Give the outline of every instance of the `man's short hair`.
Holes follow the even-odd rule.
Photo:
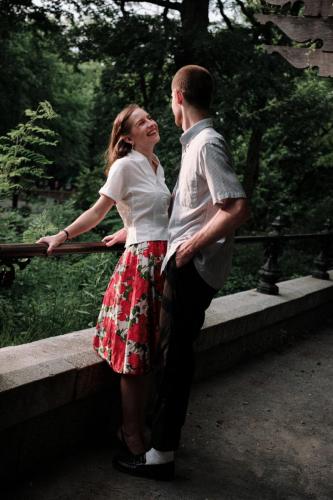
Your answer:
[[[206,68],[196,65],[188,65],[179,69],[172,80],[172,87],[181,90],[187,102],[191,105],[199,109],[208,110],[210,107],[214,88],[213,79],[210,73]]]

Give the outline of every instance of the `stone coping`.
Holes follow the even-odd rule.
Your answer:
[[[196,349],[200,351],[228,342],[286,320],[318,307],[326,302],[333,301],[333,271],[330,271],[330,280],[321,280],[308,276],[286,281],[279,283],[279,296],[267,295],[258,292],[254,289],[214,299],[206,314],[206,318],[199,338],[196,343]]]
[[[11,346],[0,349],[0,431],[24,421],[95,393],[110,380],[110,371],[106,365],[96,354],[92,348],[93,329],[87,329],[18,346]],[[333,272],[330,272],[330,280],[320,280],[308,276],[279,283],[280,296],[265,295],[251,290],[214,299],[206,315],[206,319],[196,345],[197,354],[234,340],[301,314],[333,300]]]

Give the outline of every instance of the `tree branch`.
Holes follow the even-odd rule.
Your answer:
[[[221,15],[228,28],[231,30],[233,30],[233,26],[231,21],[230,19],[225,13],[222,1],[221,0],[217,0],[217,4],[219,8]]]
[[[160,6],[169,9],[176,10],[180,12],[182,11],[182,3],[180,2],[173,2],[169,0],[147,0],[146,3],[148,3]],[[141,3],[144,1],[142,0],[124,0],[123,3]]]
[[[116,4],[120,9],[124,17],[128,14],[125,9],[125,6],[126,0],[114,0]]]
[[[240,7],[241,11],[245,16],[251,23],[252,25],[257,27],[261,27],[260,23],[255,19],[253,12],[249,9],[246,8],[242,0],[235,0],[238,6]]]
[[[163,11],[163,14],[162,15],[164,24],[164,26],[168,17],[169,7],[165,7]]]

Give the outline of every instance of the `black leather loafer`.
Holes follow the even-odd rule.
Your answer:
[[[146,464],[146,455],[144,454],[135,455],[130,453],[123,453],[115,456],[113,463],[114,468],[122,472],[132,475],[152,479],[168,481],[173,480],[175,475],[175,465],[174,461],[163,464],[149,465]]]

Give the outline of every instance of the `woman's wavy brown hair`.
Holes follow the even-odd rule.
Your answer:
[[[134,111],[140,107],[135,104],[130,104],[121,111],[116,117],[114,121],[109,143],[108,147],[105,154],[106,161],[105,174],[107,175],[113,163],[118,159],[126,156],[132,149],[132,145],[126,141],[125,141],[124,137],[130,133],[130,126],[129,119]]]

